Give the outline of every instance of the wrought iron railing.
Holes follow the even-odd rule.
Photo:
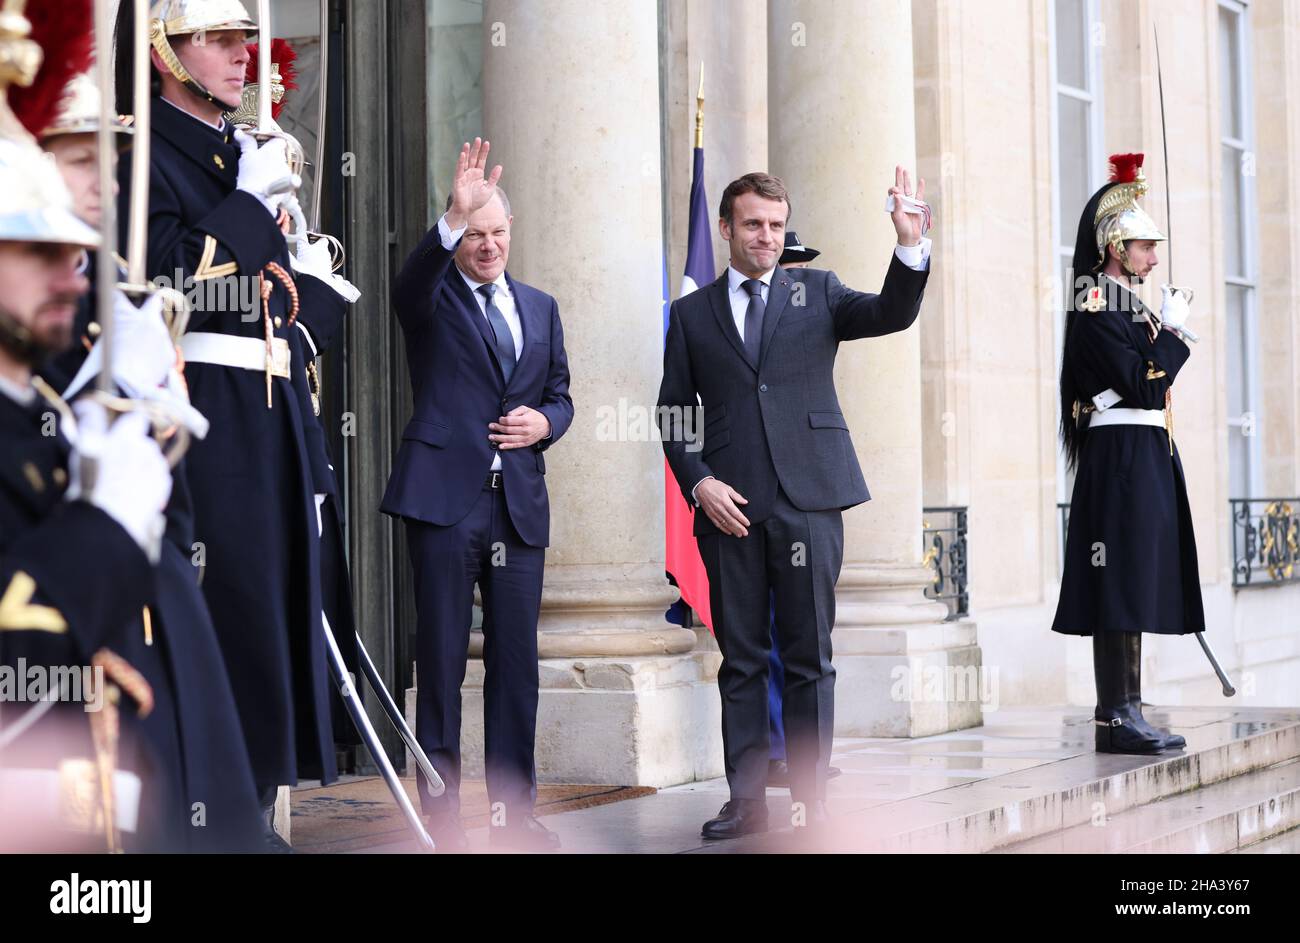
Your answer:
[[[1233,587],[1237,587],[1300,581],[1300,497],[1283,498],[1230,499],[1232,530],[1233,568]]]
[[[963,506],[923,507],[923,563],[932,569],[934,576],[932,584],[924,590],[925,597],[946,603],[949,610],[949,621],[969,615],[969,599],[967,569],[967,507]]]

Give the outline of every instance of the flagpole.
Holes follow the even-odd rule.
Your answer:
[[[697,108],[695,118],[695,141],[694,145],[697,149],[703,147],[703,127],[704,81],[704,64],[701,60],[699,84],[697,94]]]

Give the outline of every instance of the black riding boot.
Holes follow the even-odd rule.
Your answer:
[[[1125,633],[1098,630],[1093,633],[1094,669],[1098,702],[1095,714],[1095,748],[1097,752],[1131,754],[1158,754],[1164,749],[1163,741],[1140,730],[1130,719],[1127,692],[1127,674]]]
[[[1159,739],[1165,749],[1179,749],[1186,746],[1185,737],[1153,727],[1143,716],[1141,710],[1141,659],[1142,637],[1141,633],[1124,633],[1126,673],[1126,689],[1130,721],[1147,736]]]

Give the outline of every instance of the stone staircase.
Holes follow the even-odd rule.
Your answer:
[[[886,745],[876,740],[836,753],[836,763],[852,767],[856,758],[870,757],[862,766],[862,776],[898,769],[879,765],[882,753],[927,770],[933,757],[950,777],[963,775],[960,757],[975,758],[970,769],[983,771],[980,779],[882,801],[860,787],[832,794],[833,836],[806,850],[856,852],[939,853],[1160,853],[1291,852],[1300,845],[1300,787],[1300,710],[1235,708],[1148,709],[1147,715],[1156,725],[1171,727],[1188,738],[1187,749],[1149,758],[1093,753],[1091,712],[1062,710],[1057,715],[1057,751],[1046,737],[1050,729],[1028,712],[1014,712],[972,730]],[[726,852],[797,849],[792,832],[788,831],[726,843]],[[774,825],[788,806],[771,802]],[[998,757],[1009,768],[998,771]]]

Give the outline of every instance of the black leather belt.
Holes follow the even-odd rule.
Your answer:
[[[503,484],[502,472],[498,471],[493,471],[487,475],[484,486],[484,490],[502,490]]]

